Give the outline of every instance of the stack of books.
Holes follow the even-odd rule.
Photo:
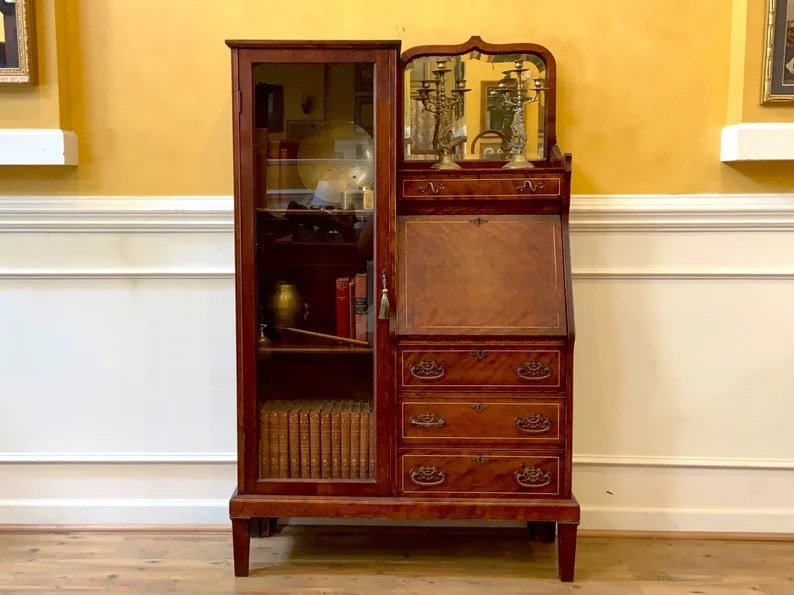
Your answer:
[[[357,480],[374,478],[376,445],[375,420],[371,403],[362,401],[274,401],[265,402],[260,409],[260,477],[264,479],[304,479]]]

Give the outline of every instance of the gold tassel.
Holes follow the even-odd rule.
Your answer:
[[[379,315],[379,319],[385,320],[389,319],[389,315],[390,307],[388,295],[388,290],[382,289],[381,302]]]
[[[386,271],[385,267],[382,271],[382,282],[381,301],[379,315],[379,319],[384,320],[388,320],[390,312],[390,305],[388,295],[387,283],[386,278]]]

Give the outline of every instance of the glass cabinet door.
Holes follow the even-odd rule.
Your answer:
[[[378,477],[377,434],[378,354],[386,344],[377,329],[382,285],[389,256],[379,247],[378,214],[386,205],[378,205],[388,198],[389,170],[378,164],[389,147],[389,131],[376,129],[376,74],[384,61],[349,60],[364,53],[324,51],[312,55],[333,58],[323,62],[259,62],[252,65],[251,95],[253,188],[257,324],[256,404],[258,417],[259,490],[295,490],[316,493],[315,482],[374,482]],[[348,484],[347,493],[356,493]]]

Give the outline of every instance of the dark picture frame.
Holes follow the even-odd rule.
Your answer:
[[[373,93],[374,75],[374,64],[364,63],[366,64],[356,64],[354,70],[354,92],[359,93]]]
[[[264,128],[273,133],[280,133],[284,131],[284,89],[282,85],[276,85],[265,83],[256,83],[254,91],[255,113],[255,124],[257,128]]]
[[[763,63],[763,83],[761,103],[765,105],[787,103],[794,105],[794,0],[767,0],[768,4],[766,20],[766,30]]]
[[[362,127],[370,136],[374,136],[374,105],[372,96],[358,96],[354,98],[354,123]]]

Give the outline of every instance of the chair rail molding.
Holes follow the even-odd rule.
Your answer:
[[[0,231],[25,233],[82,232],[110,233],[193,232],[218,232],[231,233],[233,229],[233,198],[227,195],[176,196],[0,196]],[[572,196],[571,227],[573,232],[660,231],[777,231],[794,229],[794,192],[774,194],[688,194],[666,195],[644,194],[609,195],[576,195]]]

